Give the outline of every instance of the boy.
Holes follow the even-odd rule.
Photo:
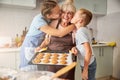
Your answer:
[[[92,49],[91,42],[91,38],[89,30],[87,27],[87,26],[90,22],[92,18],[92,13],[89,11],[85,9],[81,9],[79,10],[78,10],[71,21],[71,23],[74,23],[76,27],[77,30],[75,34],[76,43],[76,47],[74,47],[73,46],[72,51],[75,55],[79,54],[78,55],[80,61],[80,65],[82,70],[82,79],[85,80],[95,80],[96,64],[96,60]]]

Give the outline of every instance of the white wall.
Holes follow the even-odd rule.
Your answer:
[[[95,15],[93,15],[93,19],[92,20],[88,26],[88,27],[93,29],[93,36],[96,40],[97,34],[97,16]]]
[[[39,4],[37,8],[32,10],[32,9],[21,8],[13,7],[9,6],[11,7],[4,6],[0,6],[0,38],[2,36],[6,36],[15,37],[17,33],[18,34],[21,35],[23,30],[25,27],[29,28],[31,22],[34,16],[40,12],[39,8]]]
[[[107,15],[102,17],[98,17],[97,22],[97,31],[98,29],[97,39],[100,41],[114,41],[118,44],[116,45],[118,46],[114,47],[113,60],[113,76],[120,79],[120,34],[119,36],[120,28],[120,0],[108,0],[108,4],[107,8],[108,12],[107,10],[108,14]]]
[[[40,12],[40,9],[39,9],[41,1],[39,0],[37,0],[37,8],[32,10],[33,9],[24,9],[13,7],[4,7],[0,6],[0,37],[3,36],[9,36],[14,38],[16,35],[17,34],[21,35],[23,30],[26,26],[28,29],[34,16]],[[96,16],[94,16],[92,21],[91,22],[89,26],[90,27],[94,29],[94,36],[96,36],[96,28],[97,30],[96,25],[97,25],[96,23],[97,19],[96,21]]]

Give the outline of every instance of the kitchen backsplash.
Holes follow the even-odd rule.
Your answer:
[[[0,48],[9,47],[11,47],[12,42],[12,38],[8,36],[4,37],[0,37]]]
[[[0,36],[8,36],[15,37],[17,33],[18,34],[20,35],[22,34],[21,30],[22,31],[26,25],[27,26],[27,30],[28,29],[32,20],[35,15],[39,13],[39,9],[37,8],[32,10],[28,9],[22,9],[16,8],[2,7],[0,5]]]

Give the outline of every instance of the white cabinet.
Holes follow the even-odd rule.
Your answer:
[[[8,49],[0,50],[0,67],[11,68],[12,69],[18,70],[19,69],[19,63],[20,63],[19,53],[21,52],[19,50],[16,50],[14,49],[14,50],[13,49],[10,50],[10,49],[9,50]],[[7,50],[5,51],[5,50]],[[12,50],[13,50],[13,51]]]
[[[81,72],[80,61],[77,56],[77,64],[75,70],[75,80],[82,80]]]
[[[17,51],[15,52],[16,54],[15,53],[16,57],[15,56],[16,60],[15,63],[16,61],[16,69],[19,70],[20,60],[20,51]]]
[[[36,6],[36,0],[12,0],[12,4],[14,5],[26,7],[33,8],[37,7]]]
[[[105,46],[101,46],[103,47],[94,47],[93,49],[96,57],[97,63],[97,69],[96,74],[96,78],[107,77],[112,75],[113,69],[113,47]]]
[[[32,9],[36,7],[36,0],[0,0],[0,4],[4,4],[2,5],[6,4],[5,5],[15,6],[27,8]]]
[[[75,0],[74,2],[77,9],[77,10],[81,8],[85,8],[91,11],[92,13],[100,15],[105,15],[107,12],[107,0]]]
[[[3,4],[11,4],[12,1],[10,0],[0,0],[0,3]]]
[[[93,13],[103,15],[107,14],[107,0],[92,0],[93,4],[92,6],[93,8],[92,9]]]
[[[1,66],[4,67],[14,69],[16,69],[15,65],[16,67],[15,57],[15,53],[11,52],[3,52],[5,53],[0,53],[0,68]]]
[[[107,77],[111,77],[113,72],[113,47],[107,46],[94,46],[93,49],[94,53],[96,57],[97,65],[96,76],[97,80],[98,78]],[[80,67],[80,63],[78,59],[77,63],[75,75],[75,80],[82,80],[81,78],[81,74],[80,71],[81,73]]]

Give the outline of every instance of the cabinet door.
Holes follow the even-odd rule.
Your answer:
[[[16,51],[15,54],[16,52],[16,60],[15,58],[16,65],[16,69],[19,70],[20,60],[20,51]]]
[[[103,69],[104,73],[102,73],[102,76],[108,76],[112,75],[113,67],[113,47],[103,47],[102,50],[102,62],[101,63],[103,64],[104,68]]]
[[[11,4],[12,0],[0,0],[0,4]]]
[[[101,75],[100,77],[101,73],[103,73],[102,69],[103,65],[101,63],[101,52],[99,47],[94,47],[93,50],[96,58],[97,64],[96,77],[96,78],[101,77]]]
[[[26,8],[24,7],[31,9],[35,8],[36,6],[36,0],[0,0],[0,4],[4,4],[12,6],[21,7]]]
[[[75,0],[74,2],[77,9],[77,10],[81,8],[85,8],[89,10],[94,14],[105,15],[107,11],[107,0]]]
[[[107,13],[107,0],[94,0],[90,1],[92,2],[92,11],[94,14],[98,14],[103,15]]]
[[[15,69],[15,53],[11,52],[3,52],[5,53],[0,53],[0,66],[4,67],[9,68]]]
[[[77,64],[75,70],[75,80],[82,80],[81,77],[81,71],[80,62],[77,56]]]
[[[91,11],[92,9],[92,4],[91,0],[75,0],[75,2],[74,2],[77,10],[79,10],[81,8],[85,8]]]
[[[35,8],[36,6],[36,0],[12,0],[13,5],[23,6],[24,7],[28,7]]]
[[[112,70],[113,62],[113,51],[112,47],[96,47],[94,48],[93,49],[96,57],[97,63],[97,67],[96,74],[96,78],[104,77],[112,75],[112,72],[113,68]]]

